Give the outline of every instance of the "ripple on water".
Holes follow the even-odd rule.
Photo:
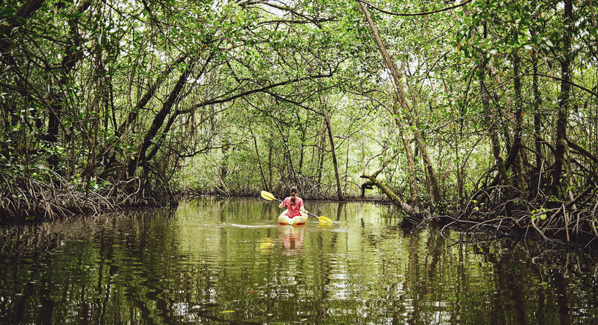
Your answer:
[[[529,242],[511,240],[459,245],[455,243],[466,238],[457,233],[446,232],[444,237],[433,231],[404,231],[393,226],[396,220],[381,217],[384,207],[368,204],[310,203],[310,209],[339,220],[325,227],[314,222],[299,228],[277,226],[275,221],[279,211],[268,202],[241,199],[225,200],[206,199],[180,206],[177,210],[146,210],[98,218],[74,219],[41,227],[3,228],[0,243],[0,324],[33,324],[51,316],[52,323],[150,323],[159,324],[237,322],[291,324],[304,323],[331,324],[374,324],[397,323],[447,324],[458,323],[483,324],[492,318],[507,323],[596,323],[595,307],[598,303],[594,263],[585,263],[583,254],[532,254]],[[552,258],[563,263],[544,263]]]

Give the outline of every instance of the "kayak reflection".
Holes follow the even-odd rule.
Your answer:
[[[307,228],[306,226],[279,226],[279,238],[280,242],[282,242],[284,249],[283,253],[289,255],[301,253],[303,252],[303,243]]]

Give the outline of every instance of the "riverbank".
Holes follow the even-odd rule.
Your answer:
[[[92,214],[97,215],[129,208],[158,207],[172,206],[177,204],[176,198],[167,192],[141,187],[139,178],[124,182],[111,182],[96,178],[92,180],[68,179],[55,175],[54,181],[41,181],[32,177],[14,177],[8,183],[5,178],[4,184],[11,184],[0,189],[0,222],[36,221],[53,220],[64,217],[70,217],[83,214]]]
[[[571,218],[563,227],[557,227],[559,217],[563,217],[567,212],[566,207],[551,209],[536,210],[536,215],[516,214],[512,212],[510,216],[498,215],[469,205],[453,214],[431,213],[427,210],[416,216],[405,215],[391,200],[383,196],[368,196],[366,197],[347,197],[342,202],[335,197],[304,198],[309,202],[340,202],[347,203],[358,202],[382,204],[396,207],[389,213],[397,215],[400,219],[398,226],[408,229],[416,230],[424,228],[433,228],[443,232],[450,229],[471,233],[487,233],[499,236],[518,236],[543,242],[546,246],[562,245],[569,248],[582,249],[598,247],[598,235],[579,225],[585,223],[591,224],[590,214],[582,215],[583,210],[575,213],[568,211],[578,219]],[[50,221],[64,218],[88,215],[95,215],[126,210],[171,207],[176,207],[179,202],[204,197],[237,198],[259,198],[259,193],[240,193],[233,196],[227,196],[220,193],[201,193],[183,192],[177,193],[167,200],[162,196],[148,197],[139,192],[127,195],[109,195],[116,188],[85,191],[80,189],[68,188],[59,190],[53,188],[32,192],[21,191],[21,196],[8,200],[4,194],[2,210],[0,210],[0,224],[13,224]],[[11,211],[6,206],[13,207]]]

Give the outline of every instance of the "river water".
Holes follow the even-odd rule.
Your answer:
[[[306,203],[309,211],[334,219],[333,225],[324,226],[314,221],[303,227],[278,226],[276,220],[280,211],[275,203],[257,199],[223,199],[208,197],[182,203],[177,209],[132,211],[93,217],[79,217],[32,225],[6,226],[0,229],[0,324],[393,324],[596,324],[598,320],[598,259],[585,253],[555,250],[521,238],[470,237],[460,232],[434,229],[409,230],[397,228],[398,218],[391,215],[389,206],[366,203]]]

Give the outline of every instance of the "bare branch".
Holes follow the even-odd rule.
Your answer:
[[[421,16],[434,14],[446,11],[460,7],[472,2],[472,0],[468,0],[458,5],[437,10],[428,12],[416,13],[396,13],[388,11],[378,8],[375,6],[367,2],[362,0],[357,1],[365,4],[376,10],[390,15],[399,16]]]

